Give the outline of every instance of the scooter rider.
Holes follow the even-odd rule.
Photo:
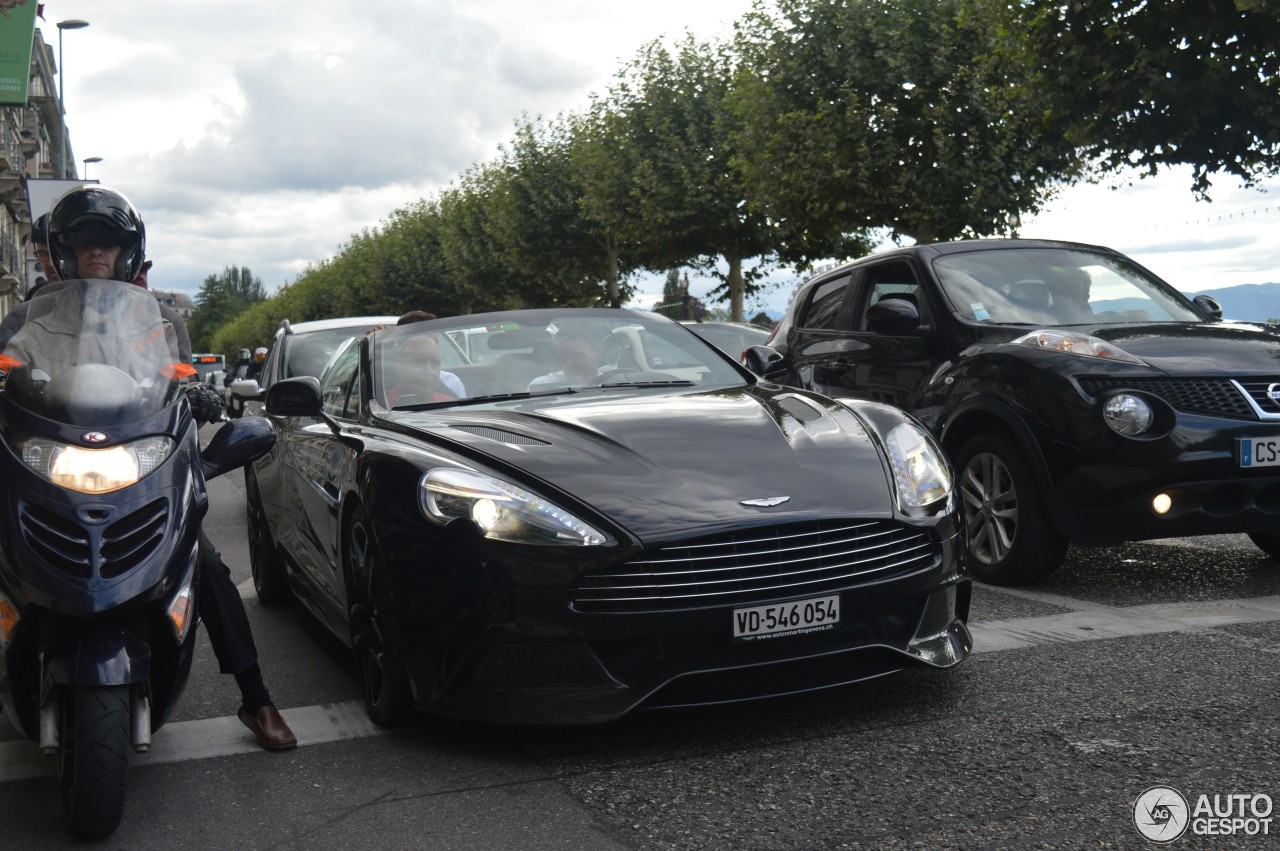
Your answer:
[[[119,193],[99,186],[84,186],[68,191],[56,201],[49,220],[50,253],[62,281],[83,278],[134,282],[143,268],[145,249],[145,224],[127,199]],[[225,563],[202,529],[199,539],[201,616],[223,673],[234,674],[244,701],[237,714],[266,750],[280,750],[294,747],[297,739],[273,704],[258,665],[256,648],[243,602]],[[197,422],[212,422],[222,417],[222,396],[203,383],[191,383],[184,391]],[[191,347],[184,320],[175,311],[160,303],[161,315],[174,331],[180,363],[190,365]],[[22,325],[30,302],[19,305],[0,324],[0,350]],[[37,298],[56,297],[63,283],[49,283]]]

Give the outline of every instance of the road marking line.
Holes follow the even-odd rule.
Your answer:
[[[972,623],[969,628],[974,638],[975,653],[996,652],[1047,644],[1066,643],[1175,632],[1189,632],[1237,624],[1280,621],[1280,596],[1196,603],[1156,604],[1124,608],[1103,607],[1052,615]]]
[[[130,753],[130,767],[263,752],[253,735],[234,715],[167,724],[153,735],[152,749],[146,754]],[[389,731],[372,724],[361,700],[286,709],[281,712],[298,738],[299,747],[381,735]],[[43,755],[36,743],[23,739],[0,743],[0,782],[55,775],[56,759]]]

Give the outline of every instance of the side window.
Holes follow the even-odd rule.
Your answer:
[[[838,319],[851,278],[850,274],[818,284],[813,290],[808,304],[806,304],[801,327],[813,329],[836,329]]]
[[[327,372],[321,385],[322,407],[325,412],[334,417],[347,419],[355,417],[358,400],[358,381],[359,345],[351,345],[341,355]]]
[[[271,347],[259,375],[259,382],[264,389],[273,382],[273,377],[277,374],[278,364],[281,358],[281,352],[284,347],[285,336],[281,335],[276,338]]]
[[[884,299],[898,299],[907,301],[915,305],[923,323],[928,322],[929,311],[926,297],[911,266],[906,263],[893,263],[868,269],[866,290],[867,294],[866,309]],[[856,326],[866,331],[867,326],[864,307],[862,321]]]

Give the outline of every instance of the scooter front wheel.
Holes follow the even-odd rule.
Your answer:
[[[81,839],[98,839],[109,835],[118,827],[124,812],[127,783],[128,753],[130,748],[129,701],[129,686],[67,688],[64,694],[62,736],[59,771],[65,818],[71,832]]]

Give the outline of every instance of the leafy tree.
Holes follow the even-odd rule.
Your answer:
[[[774,319],[771,318],[767,312],[761,310],[750,319],[750,324],[756,325],[766,329],[772,329],[776,323]]]
[[[571,125],[566,119],[552,123],[526,119],[518,125],[513,141],[502,149],[497,182],[491,187],[492,231],[510,267],[522,270],[515,282],[525,306],[620,304],[624,293],[606,253],[599,250],[596,224],[590,220],[583,202],[583,178],[573,159]]]
[[[569,157],[580,181],[582,195],[580,200],[589,237],[605,266],[608,305],[617,307],[623,304],[623,280],[632,269],[639,265],[634,256],[640,237],[636,194],[630,177],[635,170],[635,155],[623,116],[613,110],[605,99],[596,96],[587,112],[568,118],[570,141]]]
[[[205,348],[211,344],[213,335],[218,329],[253,305],[267,299],[261,279],[254,277],[248,267],[228,267],[220,274],[206,277],[195,300],[196,308],[187,324],[194,351],[219,350]],[[261,344],[261,340],[239,341],[235,349],[244,346],[253,348]]]
[[[1234,175],[1248,185],[1280,168],[1280,3],[1272,0],[1029,0],[1011,4],[1023,41],[1009,44],[1018,60],[1035,67],[1035,87],[1052,97],[1046,116],[1107,171],[1135,166],[1149,174],[1172,165],[1191,165],[1194,193],[1204,198],[1217,171]]]
[[[1039,210],[1059,181],[1077,176],[1080,162],[1073,147],[1043,124],[1044,92],[1028,84],[1028,72],[1003,49],[1014,36],[1004,17],[1002,4],[993,0],[778,0],[776,18],[759,7],[740,24],[738,44],[745,59],[733,102],[738,113],[740,164],[754,201],[782,231],[784,259],[806,261],[866,252],[868,235],[883,227],[922,242],[1005,232],[1013,214]]]
[[[736,62],[727,46],[699,42],[688,35],[670,50],[660,42],[650,42],[621,74],[611,93],[610,104],[617,113],[633,160],[627,173],[640,227],[637,239],[640,260],[652,270],[692,263],[723,282],[712,294],[730,302],[730,316],[742,320],[744,296],[754,291],[774,250],[773,232],[763,214],[748,205],[744,185],[735,167],[736,116],[727,108]],[[744,270],[744,260],[766,258],[761,265]],[[728,266],[721,272],[720,260]]]

